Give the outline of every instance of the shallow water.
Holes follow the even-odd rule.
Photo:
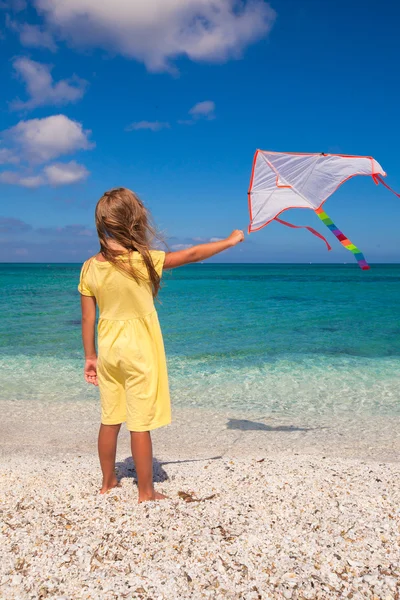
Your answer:
[[[177,406],[291,416],[343,417],[346,413],[363,416],[400,416],[400,265],[373,265],[369,272],[363,272],[355,265],[234,265],[200,264],[182,268],[166,274],[158,308],[167,352],[173,401]],[[87,386],[82,379],[79,294],[76,289],[80,265],[4,265],[0,267],[0,366],[1,398],[6,399],[61,401],[84,401],[95,396],[98,391]]]

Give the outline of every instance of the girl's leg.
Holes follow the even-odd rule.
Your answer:
[[[132,455],[135,465],[138,483],[139,502],[150,500],[159,500],[167,497],[155,491],[153,483],[153,464],[152,443],[150,433],[149,431],[143,432],[135,432],[131,431],[131,447]]]
[[[103,475],[103,481],[100,493],[102,494],[119,485],[115,472],[115,463],[117,443],[118,434],[120,430],[121,424],[113,425],[105,425],[101,424],[100,427],[98,439],[98,450],[101,467]]]

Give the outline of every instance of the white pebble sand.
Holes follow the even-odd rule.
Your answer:
[[[133,465],[129,456],[128,437],[123,433],[116,463],[122,486],[101,497],[98,493],[100,478],[95,445],[97,410],[91,402],[84,406],[13,403],[2,402],[0,408],[4,417],[1,426],[1,487],[0,598],[11,599],[117,599],[170,600],[191,598],[272,599],[323,599],[338,598],[399,600],[400,594],[400,468],[395,420],[391,419],[392,429],[384,419],[379,425],[389,433],[379,443],[379,435],[372,436],[372,424],[359,425],[359,436],[351,426],[347,435],[327,423],[312,427],[298,419],[259,418],[242,420],[195,411],[179,411],[172,426],[154,433],[156,489],[167,494],[170,500],[137,505]]]

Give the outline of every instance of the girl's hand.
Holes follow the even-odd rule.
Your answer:
[[[227,239],[228,240],[229,240],[232,246],[235,246],[240,243],[244,241],[244,232],[241,230],[234,230]]]
[[[86,359],[85,361],[84,372],[84,377],[87,383],[92,384],[96,386],[98,386],[97,372],[97,358],[92,358],[90,359]]]

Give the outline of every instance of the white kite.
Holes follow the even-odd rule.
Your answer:
[[[382,179],[386,174],[378,162],[371,157],[327,154],[285,153],[257,150],[255,154],[249,190],[249,206],[250,218],[249,233],[259,230],[274,220],[293,228],[301,227],[282,221],[279,217],[281,213],[291,208],[307,208],[312,209],[343,245],[352,252],[363,270],[370,269],[359,249],[340,231],[322,208],[325,201],[347,180],[357,175],[371,176],[376,184],[380,182],[399,197]],[[311,227],[304,227],[323,240],[330,251],[331,247],[325,238]]]

